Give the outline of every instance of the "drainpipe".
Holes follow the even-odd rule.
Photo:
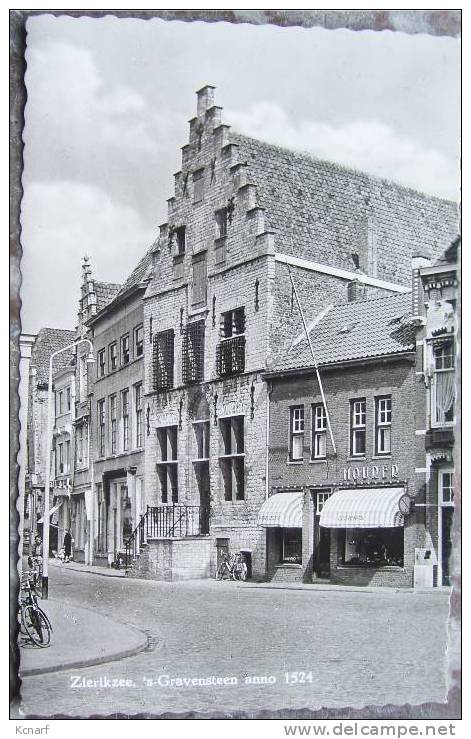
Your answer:
[[[268,380],[266,384],[267,388],[266,413],[266,438],[265,461],[265,478],[266,482],[265,489],[265,497],[267,501],[269,497],[269,452],[270,430],[270,397],[272,390],[272,384]]]

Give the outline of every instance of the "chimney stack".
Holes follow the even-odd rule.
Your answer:
[[[354,302],[360,300],[365,297],[366,293],[366,288],[365,284],[357,279],[354,279],[347,284],[347,299],[349,303]]]
[[[202,119],[205,115],[206,111],[210,108],[214,106],[214,96],[215,86],[211,85],[206,85],[197,91],[197,117]]]

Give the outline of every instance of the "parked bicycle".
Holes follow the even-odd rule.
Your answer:
[[[22,574],[21,580],[20,597],[20,632],[31,640],[36,646],[43,647],[47,647],[51,639],[52,627],[48,617],[40,607],[38,603],[36,591],[36,581],[37,573],[34,569]]]
[[[244,560],[243,556],[240,552],[233,555],[225,553],[216,573],[216,579],[221,580],[225,578],[226,576],[235,580],[245,581],[247,577],[247,566]]]

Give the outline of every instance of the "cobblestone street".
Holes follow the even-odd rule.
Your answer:
[[[446,691],[445,659],[448,594],[440,591],[417,593],[269,589],[230,582],[200,581],[169,583],[110,578],[64,569],[51,571],[51,595],[64,603],[64,610],[72,615],[78,605],[138,628],[152,636],[147,650],[134,656],[96,666],[29,677],[23,679],[21,711],[25,715],[82,715],[150,712],[221,711],[332,707],[416,703],[444,700]],[[168,685],[169,678],[206,678],[236,677],[229,685]],[[128,687],[79,687],[73,676],[101,682],[118,678],[129,680]],[[267,677],[269,684],[245,684],[247,676]],[[289,675],[287,684],[286,673],[298,672],[297,678]],[[81,646],[76,644],[78,658]]]

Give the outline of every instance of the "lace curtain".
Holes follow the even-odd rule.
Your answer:
[[[436,417],[437,423],[445,423],[447,420],[446,415],[453,407],[455,396],[455,375],[454,371],[447,371],[443,372],[435,372],[435,395]]]

